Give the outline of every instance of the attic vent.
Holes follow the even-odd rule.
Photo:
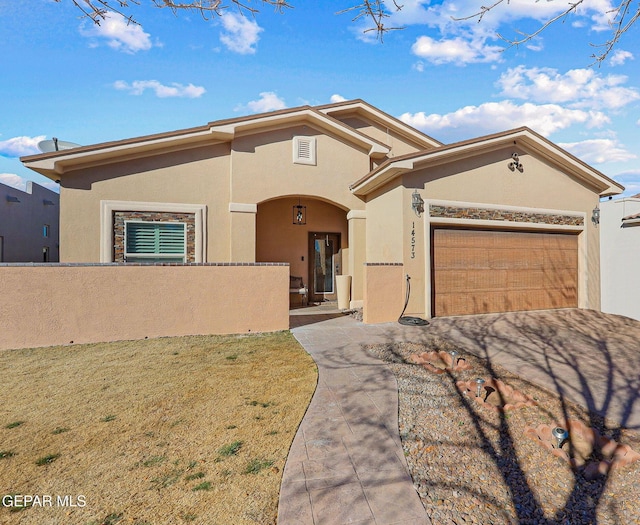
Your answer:
[[[293,162],[299,164],[316,165],[316,141],[315,137],[299,136],[293,137]]]

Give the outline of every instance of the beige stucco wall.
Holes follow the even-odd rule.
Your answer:
[[[411,276],[411,299],[406,313],[430,316],[431,273],[430,264],[430,228],[432,224],[445,224],[445,220],[429,218],[428,209],[420,219],[411,209],[411,195],[416,188],[426,202],[441,201],[459,202],[465,205],[482,204],[497,208],[510,207],[583,213],[586,218],[583,230],[579,234],[579,307],[600,309],[599,234],[590,219],[592,210],[600,200],[594,189],[567,175],[541,159],[517,149],[525,171],[511,171],[508,166],[513,148],[501,150],[448,164],[415,171],[401,177],[401,183],[390,183],[367,199],[367,262],[403,262],[405,272]],[[524,227],[535,230],[539,227],[534,224],[507,224],[498,222],[470,220],[458,220],[456,224],[475,227]],[[412,237],[415,237],[415,258],[411,250]]]
[[[207,227],[206,252],[208,261],[229,261],[230,248],[229,235],[230,228],[229,197],[229,145],[216,145],[170,153],[71,172],[63,176],[61,182],[61,194],[60,241],[62,262],[100,262],[100,201],[107,200],[170,203],[201,204],[207,206]]]
[[[402,264],[364,264],[364,281],[363,322],[368,324],[390,322],[397,320],[401,313],[404,305],[403,268]]]
[[[284,330],[289,328],[288,266],[213,266],[137,266],[133,265],[65,266],[54,265],[30,267],[0,265],[0,288],[3,292],[3,299],[0,303],[0,350],[74,343],[83,343],[185,335],[242,333]]]
[[[320,132],[310,126],[294,126],[294,127],[249,135],[235,139],[232,148],[232,185],[231,202],[258,204],[281,196],[294,195],[303,195],[316,197],[333,203],[346,210],[357,209],[364,209],[364,202],[349,191],[349,184],[365,173],[369,172],[369,159],[367,151],[355,147],[338,138]],[[292,139],[296,136],[308,136],[315,137],[317,141],[317,162],[316,166],[293,163]]]

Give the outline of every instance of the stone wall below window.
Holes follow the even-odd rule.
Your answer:
[[[186,262],[191,263],[195,262],[195,213],[156,212],[113,211],[113,231],[114,233],[113,262],[125,262],[125,221],[150,222],[175,222],[186,223],[187,229],[187,243]]]

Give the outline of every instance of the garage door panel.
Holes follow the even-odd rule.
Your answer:
[[[520,252],[526,248],[521,248],[509,247],[508,249],[500,248],[489,252],[489,266],[493,269],[515,269],[542,268],[544,264],[544,253],[540,250],[534,250],[529,253],[527,257],[523,257]]]
[[[486,252],[481,252],[475,248],[454,246],[450,246],[448,250],[441,251],[434,256],[434,268],[447,270],[452,269],[466,270],[468,268],[489,268],[489,254]]]
[[[552,308],[577,307],[578,276],[577,235],[513,231],[489,231],[446,228],[433,228],[433,249],[432,275],[434,315],[457,315]]]
[[[545,266],[557,269],[577,269],[577,254],[575,250],[559,249],[556,250],[550,249],[545,250]]]
[[[546,273],[541,269],[517,269],[508,272],[507,284],[506,287],[510,290],[532,290],[539,289],[546,278]]]
[[[479,291],[490,291],[503,290],[507,284],[507,272],[504,270],[482,269],[469,269],[467,273],[467,281],[461,284],[464,291],[466,292],[470,286]]]

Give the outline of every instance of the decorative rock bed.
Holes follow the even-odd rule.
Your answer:
[[[553,429],[560,420],[582,420],[588,426],[596,426],[602,435],[614,436],[618,443],[626,443],[631,449],[640,450],[640,433],[619,426],[570,402],[495,364],[465,352],[465,371],[445,370],[445,363],[451,363],[445,354],[463,351],[448,341],[428,335],[419,343],[397,343],[374,345],[367,348],[368,352],[384,361],[397,378],[399,402],[398,424],[405,457],[416,489],[432,523],[439,525],[615,525],[640,524],[640,500],[638,489],[640,461],[618,464],[604,475],[591,478],[586,468],[573,468],[569,462],[559,457],[525,435],[525,430],[544,423]],[[532,397],[536,404],[515,410],[493,410],[471,400],[475,393],[464,395],[455,383],[461,381],[476,386],[475,380],[478,376],[495,378]],[[440,355],[442,372],[436,374],[423,365],[415,365],[415,358],[426,353]]]
[[[412,354],[409,358],[409,362],[423,366],[427,370],[437,374],[441,374],[449,371],[458,372],[471,369],[471,367],[464,358],[459,357],[459,354],[446,351],[433,351],[429,352],[423,352],[419,354]]]
[[[456,385],[463,395],[470,397],[476,402],[484,406],[497,411],[504,411],[516,409],[528,406],[535,406],[536,402],[529,396],[513,388],[502,381],[492,378],[485,380],[480,386],[481,394],[476,396],[478,385],[477,380],[465,381],[458,381]]]
[[[606,436],[602,436],[597,429],[588,427],[578,420],[569,420],[564,426],[568,431],[569,436],[563,448],[559,448],[556,443],[556,439],[553,435],[553,426],[542,424],[535,427],[528,427],[524,430],[526,435],[556,456],[566,461],[574,468],[583,468],[585,479],[592,480],[599,476],[608,474],[612,468],[620,468],[630,464],[640,459],[640,455],[627,445],[618,443],[614,440]]]

